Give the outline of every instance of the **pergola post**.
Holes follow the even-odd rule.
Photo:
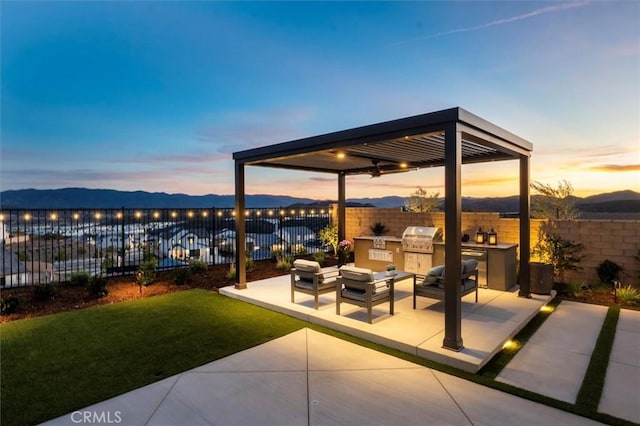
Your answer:
[[[240,289],[246,289],[246,227],[245,204],[245,176],[244,163],[237,161],[235,163],[235,211],[236,245],[235,250],[236,254],[235,259],[236,269],[235,288]]]
[[[447,126],[445,130],[445,252],[445,296],[444,300],[445,326],[445,334],[443,342],[443,348],[459,351],[463,349],[463,342],[461,334],[461,259],[461,188],[462,136],[456,123]]]
[[[346,181],[344,173],[338,173],[338,209],[337,213],[338,225],[338,241],[343,241],[346,237]]]
[[[523,297],[530,298],[530,210],[530,157],[527,155],[520,155],[520,199],[519,228],[520,236],[519,249],[520,253],[519,268],[520,273],[519,276],[519,297]]]

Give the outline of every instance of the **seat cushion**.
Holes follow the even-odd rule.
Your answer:
[[[347,280],[357,281],[366,283],[374,281],[374,274],[372,270],[364,268],[352,267],[342,266],[340,269],[340,275]]]
[[[295,268],[296,272],[300,279],[304,281],[313,282],[315,275],[322,272],[321,266],[318,262],[301,259],[294,260],[293,267]],[[318,278],[318,282],[321,283],[324,281],[324,277],[321,274]]]

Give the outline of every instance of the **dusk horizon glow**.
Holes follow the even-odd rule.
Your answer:
[[[191,194],[234,194],[233,152],[459,106],[533,143],[530,180],[554,185],[565,179],[573,185],[576,197],[640,188],[640,2],[331,2],[201,2],[0,2],[1,69],[0,132],[0,190],[74,187]],[[337,179],[334,175],[247,167],[245,192],[322,199],[337,199]],[[434,168],[371,179],[367,176],[347,178],[347,198],[408,196],[419,187],[444,196],[444,168]],[[517,160],[462,166],[462,196],[496,197],[519,194]]]

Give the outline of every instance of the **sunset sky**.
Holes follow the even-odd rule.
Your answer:
[[[640,2],[575,1],[571,2],[283,2],[0,2],[1,56],[0,189],[83,187],[193,194],[233,194],[232,152],[458,106],[508,130],[533,143],[531,179],[554,185],[564,178],[573,184],[577,196],[628,189],[640,191]],[[246,183],[247,194],[279,194],[322,199],[337,198],[337,181],[333,175],[288,172],[248,167]],[[442,168],[377,178],[347,178],[347,197],[407,196],[419,186],[444,195]],[[476,197],[517,195],[518,161],[463,166],[463,195]]]

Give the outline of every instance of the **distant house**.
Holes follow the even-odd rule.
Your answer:
[[[3,249],[1,254],[2,258],[0,262],[0,287],[9,287],[24,286],[30,284],[30,274],[26,269],[24,262],[20,262],[16,254],[9,250]]]
[[[159,244],[159,257],[164,258],[168,258],[182,260],[198,260],[210,262],[211,254],[211,238],[205,233],[185,229],[181,229],[170,235],[160,239]]]
[[[26,262],[26,269],[30,276],[30,284],[46,284],[58,281],[57,275],[54,274],[54,267],[52,263],[42,262]]]

